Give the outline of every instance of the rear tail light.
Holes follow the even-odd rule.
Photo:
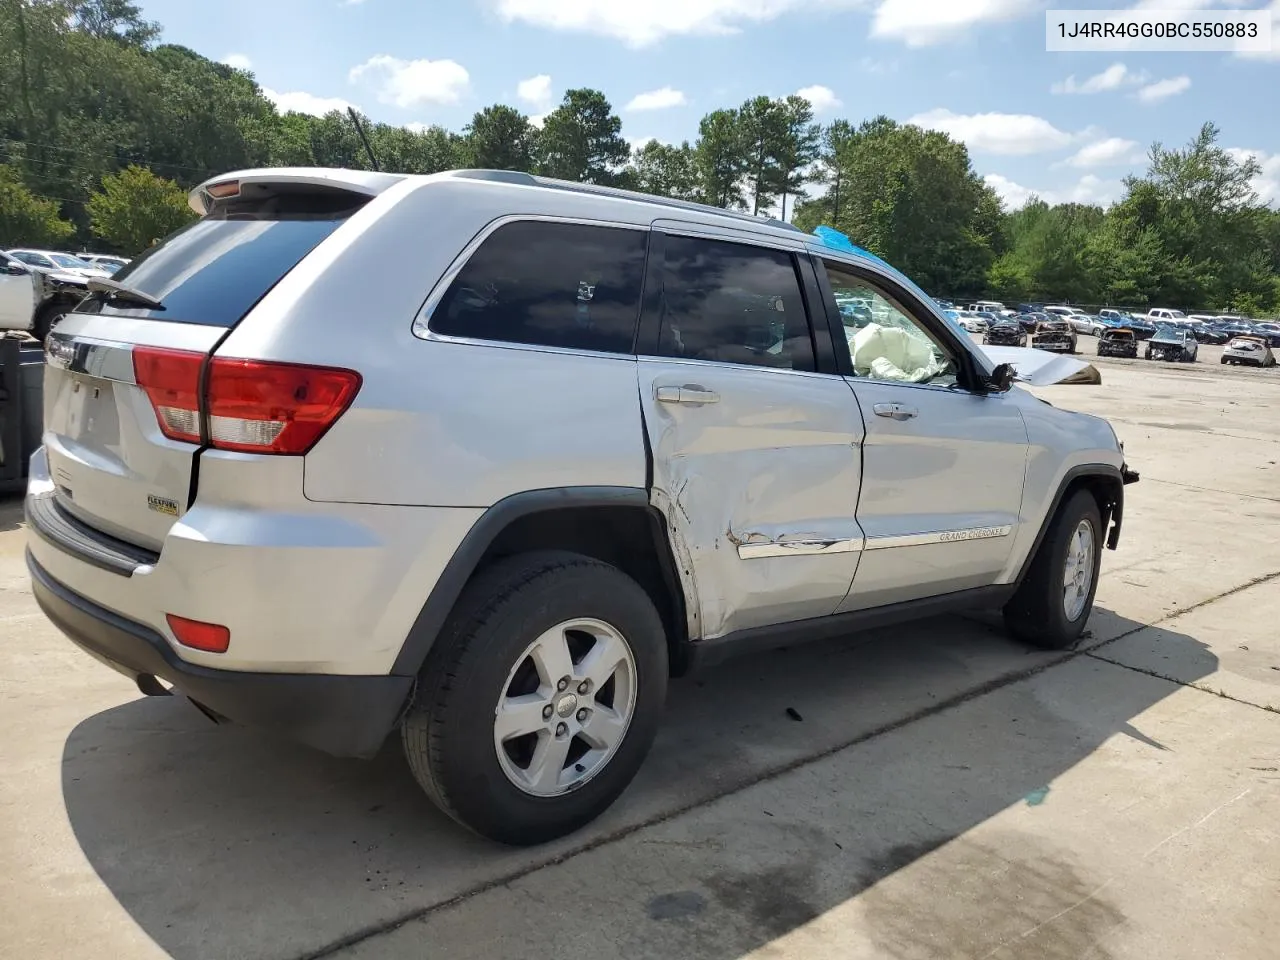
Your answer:
[[[134,352],[135,379],[150,399],[162,433],[171,439],[200,443],[200,416],[207,416],[207,441],[213,448],[236,451],[296,455],[306,453],[347,409],[361,386],[361,375],[349,370],[274,362],[215,357],[209,361],[207,385],[202,393],[200,381],[205,354],[138,346]]]
[[[230,636],[228,627],[221,625],[188,619],[171,614],[166,614],[166,619],[177,640],[185,646],[213,653],[224,653],[228,649]]]

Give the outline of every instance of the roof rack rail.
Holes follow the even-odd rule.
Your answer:
[[[639,201],[672,208],[721,216],[800,233],[805,233],[793,224],[775,218],[768,218],[700,203],[675,199],[612,187],[561,180],[517,171],[477,169],[450,170],[449,175],[462,178],[540,187],[582,193],[587,193]]]

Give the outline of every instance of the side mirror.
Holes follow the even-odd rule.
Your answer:
[[[1012,364],[1003,363],[996,366],[986,381],[990,391],[1003,393],[1011,389],[1016,379],[1016,369]]]
[[[21,276],[25,275],[29,272],[26,267],[19,262],[6,262],[5,266],[4,273],[11,276]]]

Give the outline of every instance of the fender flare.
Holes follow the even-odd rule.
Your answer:
[[[1127,468],[1101,463],[1080,464],[1068,470],[1060,481],[1036,536],[1013,581],[1014,585],[1020,585],[1027,574],[1061,506],[1067,491],[1080,479],[1089,478],[1103,479],[1115,485],[1115,501],[1109,516],[1103,518],[1111,526],[1105,541],[1108,548],[1113,550],[1117,547],[1123,518],[1124,486],[1130,482],[1136,482],[1138,475]]]
[[[649,496],[642,487],[584,486],[540,489],[513,494],[490,506],[476,521],[458,546],[436,582],[409,631],[391,670],[392,675],[416,677],[437,637],[488,549],[505,529],[519,519],[537,513],[577,508],[604,507],[630,507],[651,511]]]

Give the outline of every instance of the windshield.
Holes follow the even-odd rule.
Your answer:
[[[48,255],[56,264],[62,267],[76,269],[91,268],[92,265],[74,256],[63,254],[52,253]]]
[[[1165,324],[1158,324],[1156,331],[1156,336],[1169,339],[1181,339],[1184,333],[1180,328]]]

